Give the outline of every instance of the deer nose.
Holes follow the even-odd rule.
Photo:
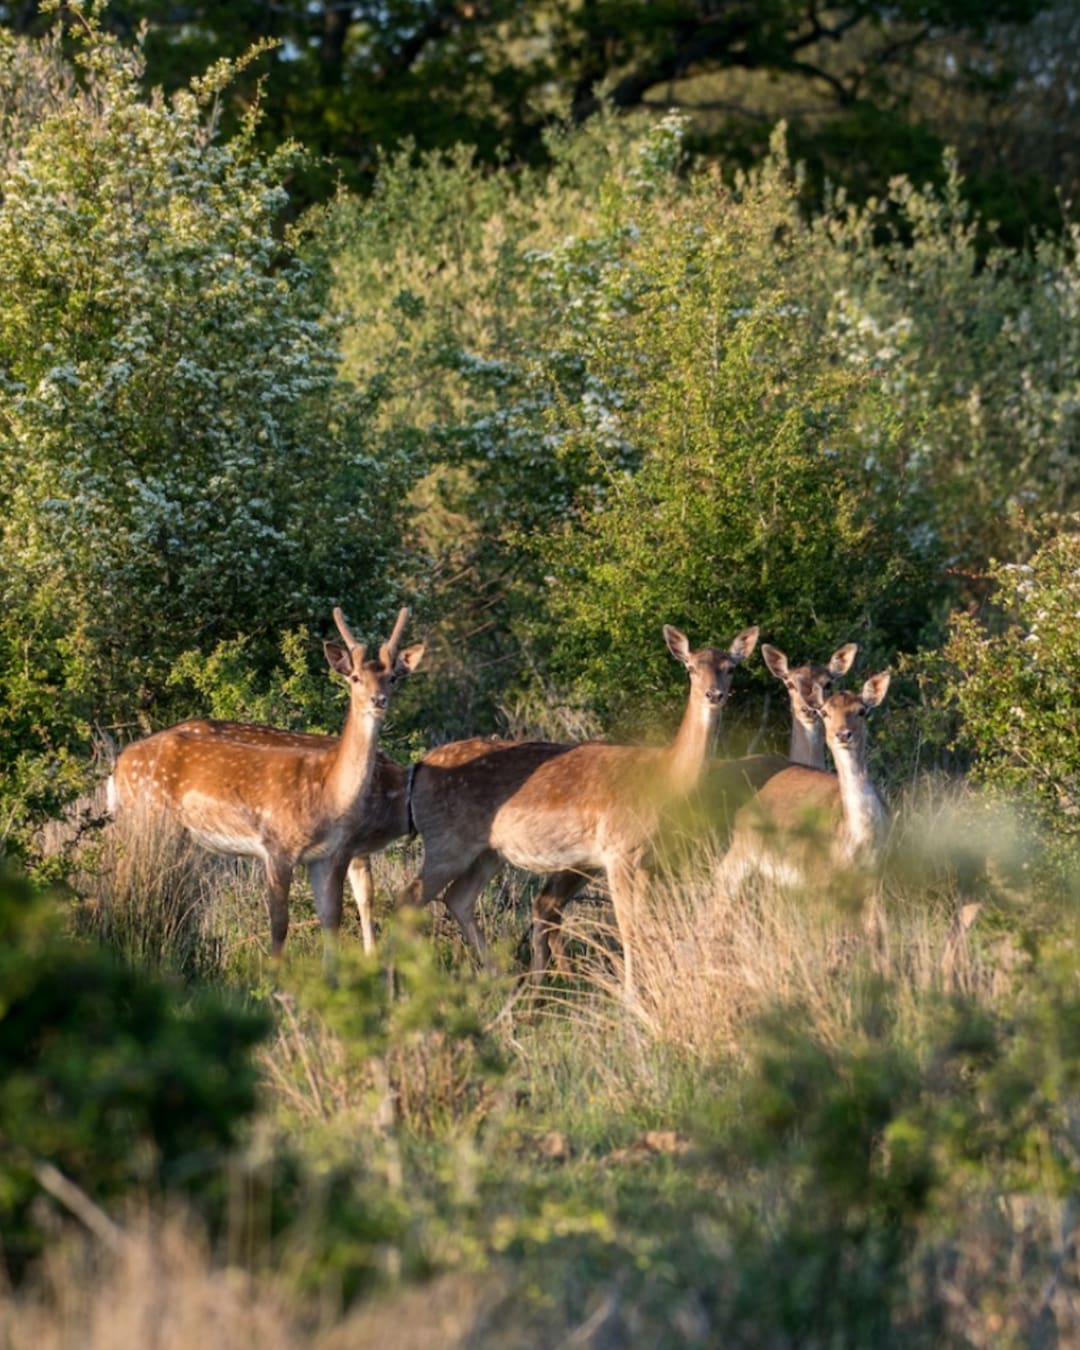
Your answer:
[[[845,745],[850,744],[853,738],[853,732],[849,729],[845,728],[836,732],[835,737],[838,744]]]
[[[380,692],[372,695],[371,703],[373,708],[381,711],[386,709],[389,701],[388,696],[385,692]]]
[[[712,688],[707,691],[706,696],[708,703],[715,705],[722,705],[725,700],[726,694],[724,690],[717,688]]]

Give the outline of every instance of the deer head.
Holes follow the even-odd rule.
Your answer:
[[[785,685],[789,695],[793,717],[811,737],[817,731],[819,722],[819,707],[832,691],[832,682],[850,670],[858,650],[858,644],[848,643],[835,651],[825,666],[815,663],[806,663],[798,667],[790,667],[787,657],[781,650],[766,643],[762,645],[762,656],[770,672]]]
[[[687,637],[673,626],[665,624],[662,630],[670,653],[684,665],[689,674],[691,687],[691,701],[698,700],[718,710],[727,703],[734,671],[754,650],[759,630],[756,626],[746,629],[735,638],[727,651],[710,646],[692,652]]]
[[[839,766],[840,756],[850,756],[858,765],[864,761],[866,742],[866,716],[884,701],[890,682],[890,673],[886,671],[869,677],[858,694],[850,691],[839,691],[820,701],[817,713],[824,726],[827,743]]]
[[[424,643],[416,644],[398,653],[399,641],[409,615],[407,607],[401,609],[390,637],[382,646],[377,659],[365,660],[365,647],[354,639],[340,607],[335,607],[333,617],[346,648],[330,641],[324,642],[324,650],[331,668],[349,682],[351,705],[363,716],[381,718],[388,708],[390,691],[399,680],[417,668],[424,651]]]

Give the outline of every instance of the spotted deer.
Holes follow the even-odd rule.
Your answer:
[[[395,683],[417,668],[425,648],[422,643],[397,652],[409,610],[401,609],[391,635],[375,659],[365,660],[365,646],[356,642],[339,607],[333,618],[346,647],[327,641],[323,647],[331,668],[349,683],[349,707],[341,737],[296,733],[258,725],[199,719],[181,723],[126,746],[117,759],[109,796],[115,807],[127,811],[140,804],[169,813],[211,852],[257,857],[264,863],[273,957],[280,957],[287,933],[289,892],[296,866],[306,864],[326,942],[330,948],[340,925],[344,881],[347,873],[359,907],[365,949],[373,948],[369,856],[409,830],[406,772],[377,751],[379,731]]]
[[[731,894],[750,876],[757,875],[785,886],[803,883],[816,873],[825,875],[853,866],[874,864],[880,853],[889,820],[883,799],[869,777],[866,761],[867,714],[883,702],[890,682],[888,671],[869,677],[859,693],[840,690],[820,700],[817,709],[827,744],[836,765],[836,774],[803,765],[792,765],[769,778],[751,801],[737,812],[730,847],[718,868],[718,883]]]
[[[752,653],[759,629],[752,627],[739,634],[726,651],[708,646],[693,652],[685,635],[667,624],[663,631],[668,650],[689,672],[689,700],[678,732],[671,747],[655,748],[588,742],[580,744],[470,740],[447,744],[427,754],[415,768],[411,803],[414,821],[424,843],[424,866],[400,897],[408,903],[425,904],[441,896],[470,944],[481,954],[485,947],[473,914],[477,895],[503,861],[533,873],[560,873],[551,883],[565,902],[580,883],[582,871],[602,870],[608,883],[624,954],[624,978],[627,994],[632,994],[635,916],[646,878],[646,861],[665,806],[694,789],[707,762],[711,742],[737,666]]]
[[[848,643],[835,651],[826,666],[810,662],[790,668],[786,654],[767,643],[762,645],[761,654],[769,671],[784,684],[790,700],[792,719],[789,759],[794,763],[824,770],[826,766],[824,724],[819,714],[820,702],[830,694],[833,681],[849,672],[858,651],[857,643]]]

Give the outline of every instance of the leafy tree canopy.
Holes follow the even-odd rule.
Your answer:
[[[555,116],[589,117],[599,106],[600,90],[617,108],[681,106],[691,112],[701,148],[744,162],[764,151],[768,127],[781,116],[793,127],[793,148],[822,172],[863,192],[879,187],[890,171],[933,175],[946,140],[959,146],[976,195],[1013,232],[1054,212],[1053,184],[1070,187],[1076,170],[1069,147],[1070,102],[1053,96],[1069,82],[1059,56],[1075,25],[1071,8],[1053,0],[850,0],[824,9],[812,0],[766,0],[722,6],[707,0],[562,0],[526,5],[511,0],[403,0],[279,4],[265,0],[177,5],[170,0],[116,0],[104,14],[110,27],[129,38],[145,23],[149,79],[177,89],[219,56],[237,57],[263,37],[280,43],[276,55],[235,92],[237,112],[250,101],[256,78],[266,76],[269,114],[262,133],[276,142],[291,136],[331,158],[354,184],[371,181],[378,151],[410,135],[422,148],[475,144],[484,158],[543,159],[543,130]],[[24,31],[41,22],[32,3],[8,8],[8,25]],[[334,178],[331,168],[307,181],[307,191],[322,192]]]

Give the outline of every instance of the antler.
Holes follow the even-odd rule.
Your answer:
[[[398,644],[409,616],[409,611],[408,607],[402,607],[400,611],[393,630],[390,637],[382,647],[380,653],[380,658],[384,666],[391,667],[394,663],[396,657]]]
[[[354,670],[358,663],[363,662],[364,650],[364,645],[357,642],[347,625],[343,611],[340,607],[335,606],[333,610],[333,617],[338,630],[348,649],[354,658]]]

